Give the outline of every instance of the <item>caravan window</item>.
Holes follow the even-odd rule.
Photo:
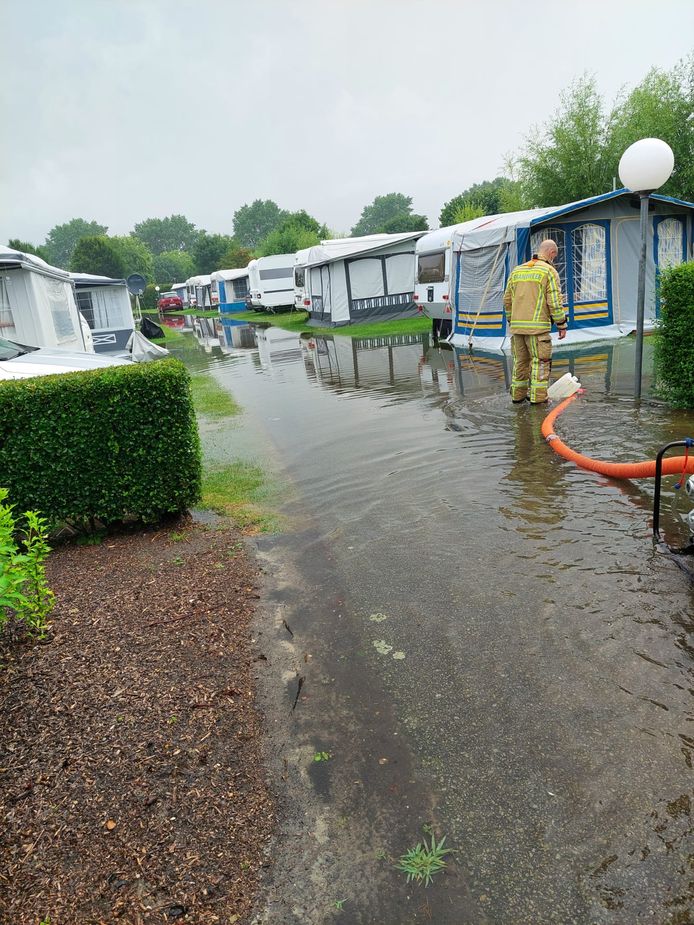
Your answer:
[[[260,279],[265,280],[286,278],[287,277],[291,277],[293,273],[293,267],[281,267],[279,268],[275,268],[261,269],[259,273]]]
[[[294,283],[296,288],[304,288],[305,284],[305,267],[296,267],[294,271]]]
[[[443,282],[445,278],[445,251],[441,251],[432,254],[420,255],[418,259],[418,283],[430,283]]]
[[[669,267],[678,265],[685,260],[683,233],[683,223],[677,218],[668,218],[661,221],[657,226],[658,243],[657,254],[658,268],[662,270]]]
[[[562,301],[566,306],[568,289],[567,282],[566,247],[566,230],[559,227],[544,227],[542,230],[535,232],[531,235],[531,248],[532,254],[536,254],[542,241],[546,239],[550,239],[554,240],[558,248],[558,254],[554,262],[554,266],[559,274],[562,293]]]
[[[7,334],[15,334],[14,320],[7,290],[6,280],[3,275],[0,279],[0,336]]]
[[[56,280],[47,280],[46,285],[49,305],[57,339],[59,343],[71,339],[75,334],[75,330],[66,291],[66,284]]]
[[[243,276],[232,281],[235,300],[243,300],[248,298],[250,292],[249,285],[249,276]]]
[[[596,224],[586,224],[573,229],[572,236],[574,291],[574,303],[600,301],[607,300],[607,272],[606,233],[604,227]]]
[[[76,293],[78,308],[92,330],[113,329],[126,328],[130,326],[126,310],[127,303],[123,298],[122,292],[117,295],[115,291],[107,286],[89,291],[80,291]]]

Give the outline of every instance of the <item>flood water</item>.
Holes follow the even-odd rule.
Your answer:
[[[281,330],[207,326],[182,354],[189,365],[209,369],[246,409],[244,433],[217,434],[210,444],[217,456],[267,454],[278,478],[289,486],[286,535],[266,541],[267,583],[303,648],[314,654],[327,695],[320,705],[307,698],[302,726],[287,734],[330,753],[329,771],[310,777],[320,799],[340,803],[335,820],[361,814],[365,870],[339,911],[343,921],[384,923],[423,921],[512,925],[691,922],[692,907],[692,640],[694,594],[688,576],[650,542],[651,482],[616,482],[576,468],[553,454],[539,433],[544,410],[509,402],[510,360],[435,345],[425,336],[353,339],[318,332],[308,340]],[[674,412],[652,401],[632,402],[634,345],[632,339],[555,355],[553,379],[570,369],[588,390],[558,419],[557,430],[568,445],[591,456],[617,461],[650,459],[665,442],[694,434],[694,415]],[[373,857],[395,858],[421,838],[424,823],[456,850],[448,871],[425,892]],[[265,922],[332,921],[335,891],[302,908],[269,904]],[[667,478],[661,524],[672,540],[685,539],[681,516],[692,506]],[[353,848],[348,821],[326,835],[338,882],[340,861]],[[349,802],[351,773],[368,782],[369,794]],[[311,695],[310,656],[304,652],[306,692]],[[646,346],[644,395],[648,395],[651,358]],[[313,868],[303,889],[310,894],[319,880]],[[330,722],[330,704],[342,718]],[[343,757],[351,771],[339,777]]]

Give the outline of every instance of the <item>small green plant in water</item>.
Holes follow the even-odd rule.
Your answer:
[[[335,909],[342,911],[344,904],[347,900],[345,899],[338,899],[340,900],[335,900],[333,904]]]
[[[170,534],[170,539],[175,542],[180,542],[185,540],[185,534],[178,532],[172,531]]]
[[[448,849],[444,848],[445,836],[437,843],[433,833],[429,845],[426,838],[401,856],[395,868],[407,874],[407,882],[415,881],[428,886],[432,881],[433,875],[444,869],[447,865],[444,856],[449,853]]]
[[[48,627],[48,617],[54,605],[55,597],[46,580],[45,565],[50,549],[46,541],[47,533],[47,521],[37,513],[32,511],[24,513],[24,524],[21,532],[14,517],[11,505],[6,504],[8,489],[0,489],[0,631],[8,620],[10,613],[14,613],[17,619],[23,621],[30,633],[41,638],[45,637]],[[18,533],[23,533],[21,541],[16,539]]]
[[[313,759],[314,763],[324,762],[329,760],[331,756],[330,753],[323,751],[315,753]]]

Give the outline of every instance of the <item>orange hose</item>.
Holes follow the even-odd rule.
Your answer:
[[[563,401],[544,418],[542,425],[542,435],[557,454],[585,469],[618,479],[634,479],[655,477],[656,460],[635,463],[611,463],[591,458],[576,452],[566,445],[554,432],[553,426],[556,419],[578,395],[574,394]],[[662,459],[662,475],[690,474],[694,473],[694,457],[677,456]]]

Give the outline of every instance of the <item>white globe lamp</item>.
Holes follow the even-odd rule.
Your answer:
[[[674,155],[669,145],[660,139],[654,138],[645,138],[634,143],[628,147],[621,157],[618,170],[620,179],[626,188],[638,194],[640,199],[640,221],[641,241],[638,276],[637,299],[637,317],[634,397],[640,400],[641,394],[645,298],[649,200],[651,193],[659,188],[669,179],[674,167]]]

